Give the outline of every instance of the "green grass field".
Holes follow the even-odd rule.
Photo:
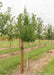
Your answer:
[[[21,54],[13,56],[12,56],[4,59],[4,57],[1,61],[0,59],[0,75],[4,75],[9,74],[10,75],[12,72],[14,70],[18,68],[19,68],[20,64],[20,57],[21,59],[20,55]],[[54,44],[50,44],[52,45],[48,45],[41,48],[40,47],[37,49],[35,49],[29,52],[28,53],[29,60],[32,59],[30,60],[34,60],[33,61],[38,59],[42,57],[47,51],[52,49],[53,47],[54,49]],[[20,51],[20,47],[16,47],[18,48],[12,48],[1,50],[0,51],[0,55],[9,53],[13,52]],[[27,45],[25,46],[24,47],[25,51],[28,47],[29,48],[35,47],[39,46],[39,40],[37,40],[33,42],[33,46],[31,42],[30,41],[28,46],[26,42],[24,42],[24,45]],[[7,41],[2,41],[4,42],[0,41],[0,49],[5,48],[11,47],[9,46],[9,42]],[[14,40],[14,42],[12,42],[12,47],[17,46],[19,46],[19,40]],[[47,45],[45,44],[51,43],[51,39],[49,42],[46,40],[41,40],[41,45]],[[24,53],[24,63],[26,61],[27,57],[27,53]],[[53,40],[53,42],[54,42],[54,41]]]
[[[5,48],[10,47],[10,42],[8,41],[0,41],[0,48]],[[15,40],[11,42],[11,47],[18,46],[19,46],[19,40]],[[39,40],[37,40],[32,43],[36,43],[39,44]],[[49,42],[46,40],[43,40],[45,41],[41,40],[41,43],[45,42]],[[27,42],[24,42],[24,45],[27,45]],[[28,43],[31,44],[31,42]],[[50,42],[52,41],[48,41]]]
[[[41,75],[54,75],[54,55],[53,58],[48,64],[48,65],[45,66],[45,67],[40,74]]]
[[[19,47],[17,48],[13,48],[2,50],[0,51],[0,55],[3,54],[5,54],[18,51],[20,50]],[[24,46],[24,49],[31,48],[32,48],[32,45],[28,45],[28,47],[26,46]],[[41,45],[44,45],[48,43],[49,42],[45,42],[41,43]],[[33,47],[39,46],[39,44],[33,44]]]
[[[43,73],[54,73],[54,58],[53,56],[53,60],[46,66],[42,72]]]
[[[5,75],[8,73],[11,73],[16,67],[16,66],[20,65],[20,55],[11,57],[1,60],[0,61],[0,75],[6,74]],[[29,52],[29,59],[33,60],[35,60],[43,56],[43,54],[47,52],[49,50],[53,48],[54,48],[54,44],[50,45],[47,46],[36,50],[31,50],[33,51]],[[26,53],[24,53],[24,61],[25,61],[27,57]],[[34,59],[33,58],[34,56]]]

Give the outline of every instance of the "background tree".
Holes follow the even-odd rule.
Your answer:
[[[8,13],[7,11],[8,15],[9,15],[7,25],[6,23],[5,33],[7,37],[8,41],[10,41],[10,48],[11,46],[11,41],[13,40],[14,34],[14,20],[13,22],[14,18],[15,17],[11,17],[10,11],[11,13],[11,9],[12,8],[8,7]]]
[[[47,37],[47,24],[45,27],[44,25],[44,29],[43,36],[46,41]]]
[[[41,44],[40,39],[42,39],[43,27],[43,21],[40,17],[38,18],[37,19],[37,34],[39,41],[39,47]]]
[[[54,26],[52,29],[52,40],[54,40]]]
[[[52,40],[52,25],[50,24],[48,24],[47,36],[48,42],[50,41],[48,40]]]
[[[19,23],[18,26],[18,31],[19,39],[21,39],[21,73],[23,73],[23,41],[30,42],[35,41],[35,31],[34,26],[36,25],[31,24],[33,25],[31,25],[29,16],[27,12],[26,8],[24,8],[24,13],[22,14],[23,13],[19,14],[18,19],[17,23],[18,22]]]
[[[31,22],[31,26],[33,26],[33,30],[32,28],[33,32],[35,31],[36,33],[37,29],[37,24],[36,15],[32,13]],[[33,42],[34,40],[32,40],[32,44],[33,46]],[[34,39],[37,37],[35,35]],[[33,37],[33,36],[32,35],[32,37]]]
[[[0,34],[1,36],[6,34],[6,24],[9,19],[10,14],[9,16],[8,12],[9,13],[8,9],[7,11],[3,13],[1,11],[0,14]]]
[[[8,41],[10,41],[10,48],[11,46],[11,41],[13,41],[14,35],[14,27],[12,23],[12,20],[14,19],[10,20],[10,23],[7,23],[7,35],[6,33]]]

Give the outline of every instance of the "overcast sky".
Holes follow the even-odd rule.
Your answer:
[[[35,13],[37,16],[42,18],[45,24],[48,24],[49,23],[53,25],[54,27],[54,0],[0,0],[2,3],[3,1],[3,6],[2,10],[3,12],[6,11],[7,7],[9,7],[9,5],[12,9],[12,14],[16,16],[21,12],[23,12],[24,5],[25,7],[26,5],[27,11],[30,13],[28,14],[32,13]]]

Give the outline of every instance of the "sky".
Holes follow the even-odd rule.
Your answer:
[[[0,0],[2,3],[3,1],[3,6],[1,10],[2,10],[2,12],[6,11],[7,9],[7,7],[11,7],[11,14],[17,17],[19,14],[19,13],[23,12],[24,7],[25,5],[29,14],[34,13],[38,16],[36,17],[41,17],[44,22],[45,25],[50,24],[52,24],[54,27],[54,0]]]

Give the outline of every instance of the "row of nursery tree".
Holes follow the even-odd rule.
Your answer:
[[[7,37],[10,42],[13,38],[17,38],[20,39],[21,45],[20,44],[21,48],[21,73],[23,73],[23,41],[30,42],[32,42],[36,40],[36,38],[37,40],[38,38],[40,43],[40,39],[45,39],[52,40],[54,39],[54,29],[51,24],[45,25],[44,24],[43,20],[39,17],[38,17],[33,13],[32,12],[31,17],[27,11],[27,10],[25,7],[23,13],[20,13],[16,19],[15,21],[15,16],[12,16],[11,13],[11,9],[9,6],[6,11],[7,12],[2,13],[4,12],[1,12],[2,7],[3,5],[1,1],[0,4],[0,35],[2,38],[3,35]]]
[[[6,11],[7,12],[2,13],[4,12],[1,12],[2,7],[3,5],[1,1],[0,3],[0,36],[1,36],[5,35],[8,39],[10,41],[14,38],[18,38],[23,40],[24,41],[30,42],[31,41],[32,42],[37,39],[44,39],[53,40],[54,38],[54,29],[51,24],[45,25],[44,24],[43,20],[39,17],[37,17],[33,12],[30,17],[30,15],[29,15],[26,8],[25,7],[23,13],[20,13],[16,19],[15,21],[15,16],[12,16],[11,13],[11,9],[9,6]]]

